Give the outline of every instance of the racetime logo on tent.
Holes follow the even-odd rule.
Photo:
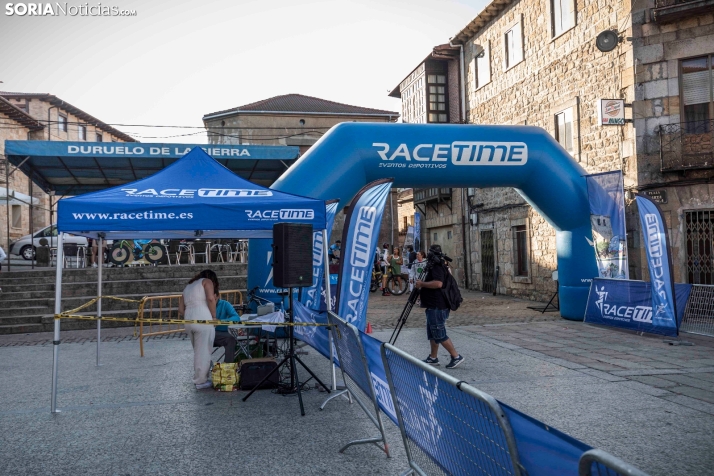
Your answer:
[[[164,190],[148,189],[144,190],[128,189],[120,189],[126,193],[126,196],[137,197],[181,198],[207,197],[216,198],[253,197],[268,197],[273,195],[272,191],[268,190],[242,189],[225,189],[213,188],[191,189],[162,189]]]

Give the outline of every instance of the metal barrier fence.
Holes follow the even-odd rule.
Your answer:
[[[714,286],[710,285],[698,285],[694,284],[692,287],[687,303],[680,327],[680,331],[695,334],[710,336],[714,336]]]
[[[383,423],[381,416],[367,362],[359,335],[359,331],[353,326],[340,318],[332,312],[328,312],[328,320],[332,327],[334,345],[336,349],[345,385],[350,394],[379,430],[381,436],[351,441],[340,449],[340,453],[344,452],[348,447],[353,445],[373,443],[390,456]],[[362,395],[367,397],[369,403],[362,402]],[[378,446],[381,441],[384,447]],[[373,406],[373,411],[367,406]]]
[[[593,449],[584,453],[581,457],[579,463],[579,476],[646,476],[648,475],[631,465],[617,458],[602,450],[597,449]]]
[[[144,358],[144,338],[174,333],[180,333],[185,331],[183,325],[174,323],[168,324],[158,324],[151,322],[147,323],[148,333],[141,319],[179,319],[178,312],[179,300],[182,295],[166,295],[164,296],[155,296],[143,298],[139,305],[137,317],[139,320],[139,333],[138,337],[140,345],[140,356]],[[243,301],[241,290],[226,290],[219,293],[220,299],[225,300],[235,306],[241,305]]]
[[[494,475],[517,475],[526,474],[520,463],[514,435],[509,422],[497,401],[492,397],[445,373],[440,371],[387,343],[382,345],[382,356],[410,467],[404,474],[415,473],[422,475],[471,475],[475,474]]]

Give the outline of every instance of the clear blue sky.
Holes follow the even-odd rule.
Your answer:
[[[407,0],[310,1],[306,0],[247,1],[211,0],[199,2],[102,0],[100,4],[138,12],[132,17],[30,16],[7,15],[7,2],[1,3],[0,22],[0,90],[52,93],[108,123],[202,126],[202,115],[282,94],[299,93],[354,105],[399,111],[399,100],[386,96],[436,45],[445,43],[483,9],[487,1]],[[187,129],[146,129],[117,126],[123,131],[136,134],[141,141],[156,142],[162,139],[145,136],[167,136],[195,132]],[[205,142],[205,133],[193,136],[164,139],[168,142]],[[84,1],[68,2],[68,6],[84,5]]]

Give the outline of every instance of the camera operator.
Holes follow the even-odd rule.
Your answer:
[[[438,352],[440,343],[448,351],[451,357],[450,363],[446,365],[446,369],[453,369],[462,363],[464,359],[456,350],[451,340],[446,333],[445,323],[449,316],[450,309],[441,289],[445,281],[448,271],[440,245],[435,244],[430,247],[427,259],[427,273],[423,281],[417,280],[415,285],[420,291],[421,307],[425,308],[426,314],[427,337],[430,343],[430,355],[423,361],[434,366],[439,365]]]

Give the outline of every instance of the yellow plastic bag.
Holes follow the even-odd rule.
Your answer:
[[[213,368],[212,373],[212,380],[214,388],[224,391],[230,391],[226,388],[236,386],[238,382],[237,371],[237,367],[235,363],[216,363]]]

